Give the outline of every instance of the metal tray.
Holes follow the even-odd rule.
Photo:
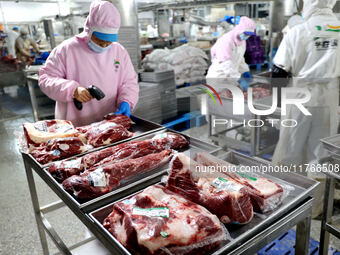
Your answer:
[[[159,124],[140,118],[135,116],[131,116],[131,120],[136,124],[133,124],[129,131],[134,133],[135,134],[133,137],[118,141],[112,144],[107,145],[91,149],[83,153],[71,156],[67,158],[63,159],[64,160],[65,160],[72,157],[80,157],[91,152],[97,151],[102,149],[116,145],[122,143],[135,139],[159,130],[165,129],[165,127],[164,127]],[[42,165],[38,162],[31,155],[31,157],[40,167],[44,168],[48,166],[53,163],[54,162],[52,162]]]
[[[245,120],[250,120],[255,118],[254,114],[250,112],[247,100],[244,101],[244,115],[233,115],[233,98],[228,98],[222,97],[221,100],[223,106],[216,106],[212,100],[208,100],[208,114],[242,121]],[[260,110],[267,110],[271,108],[272,104],[272,96],[270,96],[254,100],[253,105],[255,109]],[[277,108],[274,113],[267,116],[267,118],[276,118],[280,119],[281,115],[281,112],[279,108]],[[251,87],[260,87],[270,89],[270,84],[262,84],[256,83]]]
[[[333,136],[321,139],[320,140],[323,145],[323,147],[331,153],[337,155],[338,157],[336,158],[340,159],[340,134],[338,134]]]
[[[317,186],[318,182],[309,179],[300,175],[292,173],[286,174],[275,173],[264,175],[265,177],[278,182],[287,184],[295,188],[276,210],[265,214],[255,214],[251,222],[245,225],[227,225],[227,228],[233,240],[231,241],[226,241],[222,243],[208,254],[225,254],[239,246],[239,244],[246,242],[250,238],[269,226],[276,220],[281,217],[307,199],[313,194],[314,190]],[[103,220],[112,212],[112,205],[115,203],[111,203],[88,214],[93,221],[96,229],[109,242],[111,247],[108,247],[117,254],[130,254],[125,247],[122,246],[102,225]],[[218,157],[234,164],[250,165],[251,166],[268,165],[270,162],[255,158],[251,158],[236,152],[230,152]],[[122,198],[121,200],[128,198],[132,195]]]
[[[76,198],[64,190],[61,184],[56,181],[46,168],[42,169],[39,174],[55,191],[63,200],[73,204],[80,209],[86,212],[88,212],[100,207],[111,202],[119,199],[137,191],[148,186],[156,183],[160,181],[163,175],[167,174],[167,172],[169,165],[167,164],[162,167],[146,173],[139,174],[131,178],[122,181],[119,187],[111,192],[90,200],[82,200]],[[163,128],[164,129],[156,131],[153,133],[148,133],[133,139],[135,141],[149,139],[155,136],[155,135],[167,132],[172,132],[181,134],[189,140],[190,144],[188,148],[182,150],[180,151],[189,156],[193,153],[205,151],[211,153],[218,152],[221,148],[215,145],[210,144],[188,136],[175,131]],[[30,157],[34,164],[39,165],[31,155],[25,155]]]
[[[84,202],[78,200],[74,198],[77,203],[78,203],[80,208],[87,212],[100,207],[104,205],[117,200],[128,195],[138,191],[153,184],[157,183],[161,181],[162,176],[166,175],[169,168],[169,164],[167,164],[162,167],[146,173],[139,174],[131,178],[122,181],[120,186],[116,189],[111,192],[97,198]],[[205,151],[211,153],[215,153],[222,149],[215,145],[210,144],[191,137],[169,129],[164,129],[132,140],[136,141],[150,139],[156,135],[162,134],[168,132],[172,132],[180,134],[184,136],[190,143],[189,147],[186,148],[179,151],[189,156],[195,153]]]
[[[259,73],[254,75],[253,76],[254,81],[267,84],[271,84],[271,73],[270,71],[266,71],[266,72]]]

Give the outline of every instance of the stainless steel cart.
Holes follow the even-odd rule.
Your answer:
[[[57,247],[64,254],[72,254],[70,249],[85,243],[85,241],[73,247],[67,247],[51,225],[46,219],[45,214],[61,207],[65,205],[69,207],[82,222],[107,249],[113,254],[130,254],[107,230],[102,227],[98,214],[102,217],[109,212],[108,207],[113,203],[145,188],[150,185],[157,183],[161,180],[162,175],[166,173],[166,169],[159,169],[159,171],[150,175],[139,178],[139,182],[127,183],[117,190],[99,198],[86,203],[82,203],[64,191],[60,184],[38,163],[34,159],[30,154],[22,154],[23,158],[30,192],[44,255],[49,254],[46,239],[46,233],[50,236]],[[234,239],[229,242],[221,244],[212,254],[252,254],[260,249],[286,231],[297,224],[297,235],[296,254],[308,254],[308,250],[310,226],[312,206],[312,195],[318,183],[302,176],[294,174],[274,173],[266,177],[286,183],[294,188],[289,197],[283,201],[282,205],[276,210],[261,216],[255,216],[253,220],[248,224],[240,227],[233,230],[229,230],[231,235]],[[40,208],[32,170],[36,172],[59,197],[62,200]],[[190,141],[190,148],[183,152],[188,155],[201,151],[207,151],[211,153],[218,154],[221,148],[218,147],[187,136]],[[231,152],[220,157],[235,164],[252,165],[268,164],[268,162],[254,158],[250,158],[235,152]],[[168,131],[168,129],[162,129],[142,135],[138,139],[148,138],[153,135]]]
[[[326,180],[323,211],[322,218],[321,230],[320,239],[320,250],[319,254],[324,255],[328,254],[329,245],[329,241],[330,233],[340,239],[340,229],[335,226],[331,224],[331,220],[333,212],[334,197],[335,185],[335,180],[340,180],[340,171],[334,171],[336,166],[340,167],[340,135],[336,135],[321,140],[322,143],[325,149],[329,151],[331,155],[327,158],[321,160],[320,164],[328,163],[332,166],[325,172],[326,176]]]
[[[66,205],[70,208],[73,212],[95,236],[99,240],[115,254],[119,254],[121,251],[114,252],[116,248],[112,247],[110,243],[107,242],[105,237],[98,231],[98,226],[94,225],[93,220],[90,218],[89,213],[101,206],[105,205],[137,191],[148,186],[159,182],[164,174],[166,174],[167,168],[158,169],[145,174],[139,175],[134,178],[122,183],[119,188],[103,196],[87,201],[78,200],[65,191],[60,184],[50,175],[45,166],[39,164],[30,154],[22,153],[29,188],[41,243],[44,255],[50,254],[49,253],[46,237],[46,233],[48,234],[58,249],[64,254],[72,254],[71,250],[79,247],[93,241],[93,237],[85,240],[71,247],[67,247],[60,237],[48,221],[45,215]],[[59,196],[60,200],[45,206],[40,207],[38,198],[33,174],[33,170],[38,174],[55,193]],[[140,126],[134,127],[138,135],[134,138],[129,140],[146,139],[168,131],[175,132],[160,126],[156,124],[135,117],[131,119]],[[190,147],[183,152],[189,154],[194,152],[207,151],[212,153],[219,151],[221,148],[184,135],[190,142]],[[150,130],[151,126],[155,128]],[[139,135],[136,130],[139,129]],[[117,143],[110,146],[118,144]]]

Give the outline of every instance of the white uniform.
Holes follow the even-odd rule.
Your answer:
[[[16,39],[19,37],[19,33],[13,30],[8,30],[7,32],[6,30],[7,36],[6,41],[7,51],[8,49],[8,54],[11,55],[15,58],[16,58],[16,54],[15,43]]]
[[[274,61],[275,65],[287,71],[292,73],[293,81],[291,86],[298,87],[307,88],[310,92],[312,96],[310,101],[304,105],[311,112],[312,116],[306,116],[295,107],[290,107],[283,119],[293,119],[298,121],[298,125],[293,128],[281,128],[280,139],[274,154],[273,163],[278,165],[303,164],[320,158],[325,155],[319,140],[323,138],[337,133],[338,121],[339,90],[340,62],[340,23],[336,17],[332,12],[331,7],[335,5],[335,0],[305,0],[304,14],[305,18],[305,22],[293,28],[289,32],[284,38],[280,46]]]
[[[246,51],[246,43],[245,41],[239,46],[233,43],[232,50],[232,54],[231,59],[221,63],[216,59],[213,60],[206,78],[208,79],[211,78],[233,78],[238,80],[244,72],[249,72],[249,68],[245,61],[244,56],[244,55]]]

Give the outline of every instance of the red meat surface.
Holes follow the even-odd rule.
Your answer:
[[[112,122],[122,126],[127,129],[130,129],[133,123],[131,119],[125,115],[121,115],[109,114],[105,116],[103,121],[98,122],[88,125],[76,128],[80,133],[84,134],[90,130],[94,125],[100,125],[100,123],[104,123],[108,121],[105,120],[110,120],[110,122]]]
[[[203,206],[213,213],[217,215],[223,223],[235,223],[244,224],[249,222],[253,217],[253,209],[249,195],[245,187],[232,179],[227,177],[214,177],[208,173],[203,173],[197,170],[201,166],[182,153],[178,153],[173,159],[171,163],[171,168],[166,187],[170,190],[183,196],[191,201],[199,204]]]
[[[52,139],[45,143],[41,144],[41,146],[33,150],[31,154],[38,162],[42,164],[46,164],[50,162],[67,158],[87,151],[87,148],[80,138],[76,137],[68,137],[66,138],[62,138]]]
[[[84,156],[82,161],[86,169],[95,165],[103,165],[116,160],[125,159],[126,157],[135,158],[146,155],[152,153],[160,152],[167,149],[176,149],[176,150],[187,147],[189,144],[185,137],[179,134],[169,132],[158,135],[157,134],[154,138],[142,141],[132,141],[124,143],[98,151],[90,153]]]
[[[208,252],[222,241],[226,239],[226,235],[217,217],[203,207],[192,202],[170,191],[159,185],[154,185],[149,187],[142,192],[134,196],[114,204],[112,213],[110,213],[104,221],[103,226],[123,245],[133,254],[147,255],[154,254],[170,254],[193,255],[208,254]]]
[[[60,161],[53,162],[47,169],[54,178],[59,182],[61,182],[67,178],[71,176],[80,174],[84,169],[82,164],[81,162],[82,158],[71,158],[71,159]]]
[[[86,169],[102,166],[124,160],[141,157],[150,154],[160,152],[167,149],[180,149],[188,146],[189,142],[182,135],[174,133],[166,133],[152,139],[137,141],[133,141],[127,142],[111,147],[100,150],[101,151],[92,152],[84,156],[80,159],[76,161],[75,160],[64,162],[55,162],[49,166],[48,170],[58,181],[62,181],[73,175],[78,175]]]
[[[124,115],[109,114],[104,117],[105,120],[109,120],[115,122],[117,124],[121,125],[127,129],[130,129],[133,123],[131,119],[125,115]]]
[[[65,190],[79,198],[88,199],[97,197],[107,193],[118,187],[121,181],[129,178],[138,174],[154,170],[162,166],[170,160],[172,155],[172,150],[166,150],[159,153],[150,154],[146,156],[135,159],[131,159],[107,165],[102,167],[94,168],[81,174],[80,176],[74,175],[62,182],[62,184]]]
[[[238,172],[227,174],[230,176],[237,182],[243,185],[247,190],[249,194],[255,211],[264,213],[273,210],[281,204],[283,196],[283,190],[282,186],[266,178],[259,176],[254,176],[250,173],[244,173],[240,171]],[[221,160],[206,153],[199,153],[194,157],[199,163],[208,166],[212,166],[231,165],[230,163]]]
[[[91,124],[91,126],[85,134],[86,140],[87,138],[88,143],[94,147],[99,147],[105,145],[111,144],[131,137],[134,135],[125,128],[121,125],[115,123],[109,120],[105,120],[103,121]]]

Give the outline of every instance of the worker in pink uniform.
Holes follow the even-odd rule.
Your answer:
[[[103,1],[95,0],[90,7],[90,11],[85,23],[84,32],[72,38],[65,41],[54,49],[50,55],[45,66],[39,71],[39,84],[42,91],[56,102],[55,118],[69,120],[76,126],[86,125],[103,119],[104,115],[113,112],[130,116],[131,111],[138,101],[139,85],[138,87],[137,76],[127,51],[117,42],[120,25],[120,14],[113,4],[107,1]],[[94,85],[104,92],[105,97],[98,101],[91,96],[87,89],[90,85]],[[78,110],[74,104],[74,98],[83,103],[83,110]]]
[[[218,84],[212,84],[215,83],[223,83],[223,79],[228,79],[229,82],[231,78],[239,80],[241,77],[246,79],[241,79],[239,82],[242,88],[245,90],[248,88],[248,84],[245,80],[251,78],[248,65],[245,62],[244,56],[246,49],[246,41],[250,36],[255,35],[256,23],[247,17],[243,16],[240,20],[240,22],[235,28],[218,39],[217,41],[211,49],[211,56],[212,64],[208,71],[207,77],[207,82],[218,87]]]

